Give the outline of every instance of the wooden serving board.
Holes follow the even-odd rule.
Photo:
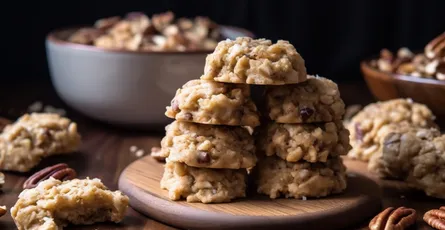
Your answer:
[[[122,173],[119,179],[119,189],[130,197],[130,204],[133,208],[146,215],[157,220],[179,228],[192,229],[313,229],[321,230],[326,229],[342,229],[348,226],[352,227],[370,218],[381,210],[380,189],[376,183],[356,171],[348,171],[348,188],[343,194],[330,196],[325,198],[301,200],[297,199],[269,199],[267,196],[256,194],[251,190],[246,198],[236,200],[230,203],[214,204],[190,203],[183,201],[170,201],[167,196],[167,191],[161,189],[159,184],[163,171],[163,164],[156,161],[149,155],[130,164]]]

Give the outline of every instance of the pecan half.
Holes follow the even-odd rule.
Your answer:
[[[69,180],[73,179],[77,177],[77,174],[75,170],[71,168],[69,168],[67,164],[62,163],[47,167],[37,172],[31,176],[25,181],[23,185],[23,189],[28,189],[36,187],[40,182],[52,177],[55,179],[63,181],[65,180]]]
[[[97,29],[106,30],[112,27],[120,21],[122,19],[118,16],[112,16],[114,17],[110,17],[97,20],[94,25]]]
[[[407,228],[412,225],[416,222],[416,212],[414,209],[403,207],[396,208],[392,207],[389,207],[377,215],[370,221],[369,226],[370,230],[402,230]]]
[[[434,209],[429,211],[424,214],[423,219],[427,224],[434,228],[441,230],[445,230],[445,206],[443,206],[438,209]]]
[[[7,210],[6,206],[0,206],[0,217],[6,214]]]
[[[431,59],[439,57],[443,57],[445,54],[445,32],[435,38],[431,41],[425,46],[425,55],[429,58]]]

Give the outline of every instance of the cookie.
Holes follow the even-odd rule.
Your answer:
[[[266,108],[270,119],[279,123],[303,123],[326,122],[341,120],[345,112],[345,105],[340,96],[340,93],[337,84],[327,78],[315,76],[308,76],[307,81],[297,84],[282,86],[269,86],[266,90]]]
[[[26,172],[35,167],[43,158],[51,155],[68,153],[76,151],[79,147],[81,142],[81,137],[77,130],[77,124],[68,119],[52,113],[33,113],[31,114],[26,114],[21,117],[15,122],[6,126],[0,136],[0,169],[11,171]]]
[[[347,127],[350,132],[350,138],[353,149],[347,154],[352,158],[368,161],[375,153],[379,152],[381,148],[380,144],[382,135],[378,135],[380,129],[386,125],[393,124],[407,123],[410,126],[414,126],[427,128],[432,127],[436,127],[438,126],[434,123],[435,117],[427,106],[414,102],[410,99],[395,99],[387,101],[372,103],[367,106],[353,117]]]
[[[265,194],[274,199],[282,196],[288,198],[301,198],[312,197],[316,198],[323,197],[333,194],[340,193],[345,190],[347,186],[346,175],[346,169],[340,157],[330,159],[325,163],[316,163],[302,162],[294,163],[283,160],[275,156],[261,158],[255,168],[257,192],[261,194]]]
[[[276,155],[281,158],[289,162],[296,162],[302,160],[310,162],[326,162],[329,156],[335,156],[346,155],[351,148],[349,141],[349,131],[345,129],[341,121],[336,122],[301,124],[290,124],[270,123],[257,133],[257,140],[260,152],[268,156]]]
[[[166,135],[161,142],[163,156],[168,158],[169,161],[176,162],[181,162],[191,166],[203,168],[226,168],[230,169],[249,168],[255,166],[256,162],[254,139],[245,128],[232,126],[215,126],[177,121],[175,121],[166,127]]]
[[[412,126],[409,122],[401,122],[397,123],[384,125],[379,129],[374,138],[377,144],[378,148],[372,155],[369,159],[368,166],[368,170],[376,175],[381,178],[389,178],[396,179],[403,176],[397,172],[397,168],[402,169],[398,166],[402,165],[396,165],[392,170],[388,170],[388,165],[384,165],[383,156],[382,152],[385,144],[385,139],[389,134],[394,133],[402,133],[411,132],[417,130],[416,126]],[[404,160],[409,163],[410,159],[405,159]],[[433,134],[433,132],[430,133]]]
[[[82,225],[87,225],[99,222],[111,221],[118,223],[123,219],[128,208],[129,198],[119,191],[110,191],[103,185],[99,179],[76,179],[63,182],[52,177],[39,183],[37,187],[32,189],[26,189],[20,193],[18,200],[11,209],[11,215],[16,225],[19,230],[32,229],[62,229],[69,224]]]
[[[445,135],[441,135],[439,131],[433,128],[428,129],[422,128],[414,127],[408,130],[398,131],[392,132],[385,136],[383,143],[382,154],[379,160],[381,167],[379,173],[380,177],[404,180],[418,188],[424,191],[426,195],[438,198],[445,199]]]
[[[234,40],[226,40],[219,42],[213,53],[207,56],[203,75],[201,79],[218,81],[219,82],[264,85],[279,85],[303,82],[306,80],[306,72],[305,61],[292,45],[287,41],[279,40],[275,43],[265,39],[254,39],[246,37],[240,37]]]
[[[239,126],[249,126],[254,127],[259,125],[259,115],[256,106],[250,98],[250,91],[249,86],[236,84],[226,84],[218,82],[203,80],[191,80],[178,89],[174,98],[171,102],[171,106],[167,106],[166,116],[181,121],[185,121],[205,124]]]
[[[236,198],[245,197],[246,183],[247,174],[246,170],[241,169],[237,170],[225,169],[219,169],[197,168],[188,166],[182,163],[170,162],[167,161],[161,183],[161,188],[168,190],[168,197],[172,200],[178,200],[185,198],[187,202],[217,203],[228,202]]]

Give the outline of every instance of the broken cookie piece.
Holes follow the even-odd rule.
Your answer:
[[[42,158],[57,154],[61,154],[74,152],[79,148],[81,141],[81,137],[77,130],[77,124],[68,119],[57,114],[47,113],[32,113],[30,114],[25,114],[12,124],[6,126],[0,136],[0,170],[16,171],[21,172],[26,172],[32,169],[40,162]]]
[[[15,205],[11,209],[11,215],[16,225],[19,230],[32,229],[56,229],[60,230],[69,224],[82,225],[86,225],[100,222],[111,221],[117,223],[121,221],[124,217],[128,207],[129,198],[120,191],[111,191],[98,179],[76,179],[63,182],[52,177],[39,183],[37,187],[32,189],[26,189],[20,193],[19,198]]]

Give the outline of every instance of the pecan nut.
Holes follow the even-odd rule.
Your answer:
[[[389,207],[377,215],[370,221],[369,226],[370,230],[401,230],[406,229],[415,223],[417,218],[415,210],[410,208],[402,207],[397,208],[397,209],[393,207]]]
[[[424,214],[423,219],[427,224],[436,229],[443,230],[445,230],[445,206],[443,206],[438,209],[434,209],[429,211]]]
[[[94,25],[96,28],[102,30],[106,30],[112,27],[120,21],[122,19],[118,16],[112,16],[114,17],[110,17],[97,20]]]
[[[431,41],[425,46],[425,54],[428,58],[432,59],[440,57],[443,57],[445,54],[445,32],[435,38]]]
[[[0,206],[0,217],[6,214],[7,210],[6,206]]]
[[[55,179],[63,181],[73,179],[77,177],[77,174],[75,170],[71,168],[69,168],[67,164],[62,163],[47,167],[37,172],[31,176],[25,181],[23,185],[23,189],[28,189],[36,187],[40,182],[52,177]]]

